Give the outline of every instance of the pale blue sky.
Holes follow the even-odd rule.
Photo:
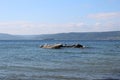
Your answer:
[[[88,32],[113,31],[120,30],[120,0],[0,0],[0,33],[19,34],[50,34],[54,33],[71,32]]]

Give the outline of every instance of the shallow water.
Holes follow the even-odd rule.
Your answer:
[[[18,41],[12,40],[14,41],[0,41],[0,80],[120,80],[120,41],[56,41]],[[70,44],[80,43],[86,46],[86,48],[82,49],[69,48],[55,49],[43,49],[38,47],[41,45],[46,43],[51,44],[59,43]]]

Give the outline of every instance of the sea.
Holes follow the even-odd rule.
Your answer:
[[[0,80],[120,80],[120,41],[108,40],[100,40],[102,41],[96,40],[69,40],[1,40],[0,43]],[[49,44],[55,44],[57,43],[66,44],[70,45],[75,44],[81,44],[85,46],[85,48],[70,48],[52,49],[46,49],[40,48],[40,45]]]

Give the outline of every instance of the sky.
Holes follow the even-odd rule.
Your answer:
[[[0,0],[0,33],[14,34],[17,35],[24,35],[43,34],[52,34],[59,33],[78,32],[94,32],[113,31],[120,31],[120,0]]]

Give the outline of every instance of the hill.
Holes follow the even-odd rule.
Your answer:
[[[37,35],[16,35],[4,34],[0,34],[0,40],[120,40],[120,31],[111,31],[109,32],[85,32],[81,33],[77,32],[66,33],[52,34]]]
[[[0,33],[0,40],[11,40],[22,39],[22,37],[13,35],[8,34]]]
[[[91,32],[77,33],[74,32],[70,33],[61,33],[57,34],[45,35],[36,36],[35,39],[43,39],[47,40],[48,39],[63,40],[120,40],[120,31],[113,31],[109,32]]]

